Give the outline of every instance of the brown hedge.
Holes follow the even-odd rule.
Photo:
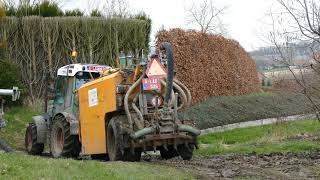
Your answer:
[[[193,96],[193,103],[197,103],[211,96],[232,95],[238,95],[260,91],[260,85],[256,69],[255,62],[250,57],[246,51],[241,47],[239,43],[233,40],[227,39],[221,36],[191,31],[186,31],[179,29],[173,29],[169,31],[160,31],[157,35],[157,42],[158,46],[162,42],[169,42],[172,44],[176,63],[177,78],[189,87]]]

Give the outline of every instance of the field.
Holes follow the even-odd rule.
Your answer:
[[[320,150],[320,131],[319,133],[320,126],[320,122],[313,120],[303,120],[305,121],[287,122],[281,122],[277,124],[239,129],[205,135],[200,137],[199,140],[201,144],[201,148],[197,152],[197,154],[207,156],[225,154],[254,154],[275,153],[279,153],[296,152],[294,153],[309,151],[316,151]]]
[[[140,163],[110,162],[66,159],[53,159],[46,157],[37,157],[24,155],[24,134],[25,128],[33,115],[38,114],[37,110],[27,107],[15,107],[8,110],[6,116],[8,126],[0,132],[0,136],[15,148],[23,152],[19,154],[0,154],[0,177],[6,179],[37,179],[41,178],[48,179],[125,179],[129,178],[134,179],[214,179],[218,178],[259,179],[290,179],[294,178],[303,179],[310,177],[320,178],[320,159],[318,153],[320,149],[319,143],[320,139],[320,122],[313,120],[309,120],[293,122],[281,122],[277,124],[246,128],[205,135],[199,138],[200,149],[195,152],[194,158],[190,161],[183,161],[179,158],[164,160],[154,155],[144,155]],[[193,117],[200,116],[196,119],[198,127],[204,128],[231,123],[277,116],[281,116],[305,113],[311,110],[305,105],[307,102],[302,95],[290,93],[280,93],[261,93],[230,97],[213,97],[204,102],[193,107],[188,111],[188,115]],[[42,169],[36,172],[35,169]]]
[[[84,161],[68,159],[52,159],[40,157],[34,157],[25,155],[9,154],[0,154],[0,179],[29,179],[27,180],[38,179],[113,179],[131,179],[182,179],[193,179],[193,177],[188,173],[171,168],[159,165],[153,165],[142,163],[108,162],[88,161]]]
[[[320,122],[313,120],[304,120],[306,121],[293,122],[239,129],[206,135],[200,137],[200,149],[196,151],[196,155],[191,162],[183,162],[179,159],[163,160],[156,159],[152,161],[155,164],[161,164],[190,171],[199,179],[292,179],[320,179],[320,157],[319,153],[320,149],[320,135],[318,131],[320,127]]]

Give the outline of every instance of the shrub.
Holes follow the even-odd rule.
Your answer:
[[[0,88],[3,89],[12,89],[13,87],[14,86],[19,87],[20,90],[24,89],[23,88],[20,72],[17,65],[13,63],[8,61],[0,60]],[[6,104],[13,104],[11,103],[10,103],[11,99],[10,97],[6,97],[7,102]],[[24,94],[23,90],[22,93]],[[20,100],[19,102],[21,102]]]

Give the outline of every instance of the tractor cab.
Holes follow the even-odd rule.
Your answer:
[[[53,98],[49,104],[49,109],[48,113],[52,116],[58,113],[63,111],[71,113],[76,114],[78,110],[78,105],[77,90],[83,85],[91,81],[100,77],[102,72],[106,71],[111,69],[111,67],[102,65],[90,64],[72,64],[59,68],[57,74],[57,78],[55,84],[55,93]]]

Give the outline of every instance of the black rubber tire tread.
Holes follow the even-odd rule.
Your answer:
[[[80,150],[80,145],[79,140],[77,135],[71,135],[70,132],[70,126],[69,124],[63,116],[57,116],[54,121],[52,127],[50,134],[50,150],[51,154],[54,158],[67,157],[71,157],[75,158],[79,156]],[[56,136],[56,132],[58,128],[62,128],[64,135],[64,140],[62,152],[56,152],[55,146],[54,143],[58,143],[57,142],[55,138]]]
[[[177,156],[179,156],[178,152],[175,150],[173,146],[168,146],[167,149],[169,150],[165,150],[165,148],[163,147],[160,148],[160,154],[163,159],[169,159],[173,158]]]
[[[39,155],[43,153],[44,149],[44,144],[42,143],[37,143],[37,128],[35,124],[33,123],[29,123],[29,125],[26,130],[25,137],[25,147],[28,153],[28,154],[33,155]],[[28,140],[28,136],[29,132],[31,136],[32,145],[31,149],[28,149],[28,144],[29,144]]]
[[[128,147],[127,149],[123,149],[123,153],[121,152],[121,148],[123,141],[125,135],[121,133],[121,124],[126,121],[126,116],[116,116],[112,118],[108,124],[106,130],[107,128],[107,147],[109,159],[111,161],[140,161],[141,157],[142,150],[140,149],[135,149],[134,154],[132,154],[130,149]]]
[[[185,160],[191,160],[193,155],[193,151],[195,147],[195,145],[190,143],[189,143],[187,148],[185,144],[178,145],[177,150],[178,148],[178,152],[182,159]]]

